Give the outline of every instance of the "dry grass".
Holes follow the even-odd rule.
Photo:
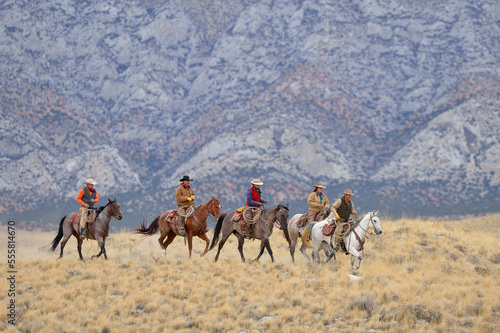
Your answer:
[[[181,239],[174,240],[165,259],[156,240],[158,235],[144,239],[137,235],[123,232],[113,234],[108,238],[107,249],[109,260],[87,258],[99,251],[95,242],[85,241],[83,251],[85,262],[78,261],[75,239],[69,240],[63,260],[56,260],[58,252],[48,252],[48,245],[55,235],[21,232],[17,233],[17,330],[25,332],[153,332],[174,331],[197,332],[307,332],[311,331],[372,332],[500,332],[500,251],[497,242],[500,230],[500,214],[481,218],[451,222],[429,222],[414,220],[381,221],[385,234],[369,237],[357,282],[349,279],[350,258],[339,254],[336,262],[311,266],[297,250],[295,265],[291,261],[287,244],[281,231],[275,230],[270,241],[277,261],[272,264],[266,252],[259,263],[240,263],[234,236],[225,246],[217,263],[213,261],[215,250],[204,257],[199,256],[205,246],[203,241],[195,239],[192,260],[187,259],[188,250]],[[260,241],[246,241],[244,250],[247,258],[255,258]],[[16,331],[7,321],[5,309],[0,316],[0,331]],[[2,304],[7,305],[7,292],[1,292]],[[7,290],[7,279],[1,279],[2,291]],[[0,241],[0,248],[7,249],[5,236]]]

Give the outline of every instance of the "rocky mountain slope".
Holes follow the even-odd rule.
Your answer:
[[[41,223],[75,208],[74,198],[85,177],[96,177],[100,195],[119,199],[133,226],[139,216],[150,219],[173,205],[173,191],[182,175],[190,174],[200,201],[219,194],[226,210],[242,205],[251,178],[263,178],[266,199],[271,203],[290,203],[293,213],[306,211],[305,198],[315,182],[327,183],[326,194],[332,199],[339,197],[345,187],[353,188],[357,205],[363,210],[379,209],[388,214],[425,214],[481,213],[499,211],[500,155],[500,56],[500,3],[493,1],[362,0],[349,2],[232,0],[228,1],[60,1],[6,1],[0,2],[0,48],[0,188],[4,199],[0,205],[1,216],[37,220]]]

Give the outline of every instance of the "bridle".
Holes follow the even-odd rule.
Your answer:
[[[374,230],[375,230],[375,226],[373,220],[373,218],[376,216],[371,214],[373,213],[370,213],[370,216],[369,221],[367,225],[367,229],[369,229],[369,227],[370,223],[371,223]],[[370,233],[369,230],[365,230],[360,224],[358,224],[360,228],[368,234],[373,235],[373,233]]]
[[[212,208],[214,208],[216,210],[217,208],[221,208],[221,205],[219,200],[215,198],[213,198],[209,201],[213,201],[212,203],[208,205],[208,210],[207,208],[208,213],[205,215],[200,209],[201,206],[197,207],[195,207],[195,210],[200,211],[202,215],[203,214],[206,219],[209,219],[213,221],[217,221],[218,216],[214,215],[210,210]],[[217,200],[219,202],[218,205],[216,204]],[[195,217],[193,213],[193,217]]]

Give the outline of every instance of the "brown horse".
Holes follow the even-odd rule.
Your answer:
[[[219,197],[216,198],[212,197],[211,199],[197,207],[195,207],[193,215],[185,219],[185,231],[188,242],[189,254],[189,258],[191,257],[192,249],[192,240],[195,235],[207,242],[204,252],[200,255],[203,256],[208,250],[209,244],[210,242],[206,234],[207,226],[206,220],[210,214],[217,219],[220,215],[221,207]],[[165,256],[167,248],[178,234],[177,229],[170,224],[167,220],[167,218],[174,210],[169,210],[154,219],[149,227],[146,227],[146,223],[142,222],[138,228],[134,229],[135,233],[150,236],[154,234],[159,230],[161,234],[158,241]]]
[[[97,241],[101,251],[95,256],[99,257],[102,253],[107,261],[107,257],[105,247],[105,240],[108,235],[110,221],[113,216],[119,220],[123,219],[120,207],[116,200],[112,201],[108,199],[108,203],[104,206],[98,209],[95,219],[91,222],[87,222],[87,234],[89,239]],[[58,233],[52,242],[51,251],[55,250],[62,238],[60,254],[59,258],[63,258],[63,250],[67,242],[72,235],[76,238],[78,243],[77,247],[80,259],[83,260],[81,249],[83,241],[80,237],[80,228],[79,224],[80,220],[78,213],[70,213],[62,218],[59,227]]]
[[[273,263],[274,261],[273,254],[270,245],[269,240],[275,221],[279,222],[281,227],[285,226],[288,216],[288,207],[280,204],[263,211],[263,213],[256,223],[252,224],[251,229],[254,238],[261,240],[260,252],[255,261],[258,261],[262,255],[265,249],[267,249]],[[239,224],[232,221],[235,210],[231,211],[231,212],[223,214],[218,220],[210,248],[210,251],[219,242],[218,251],[214,260],[217,261],[221,250],[230,235],[233,234],[238,238],[238,248],[242,261],[245,262],[245,258],[243,252],[243,246],[245,237],[240,229]],[[220,242],[219,241],[219,235],[222,230],[222,236]]]

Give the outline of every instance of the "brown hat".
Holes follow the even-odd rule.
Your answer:
[[[344,194],[351,195],[355,195],[353,194],[351,189],[346,189],[344,192]]]
[[[317,188],[326,188],[326,186],[325,186],[321,183],[317,183],[312,187]]]
[[[261,179],[253,179],[251,183],[254,185],[263,185],[263,183],[259,180]]]
[[[87,180],[82,183],[84,184],[88,184],[95,185],[98,183],[92,178],[88,178]]]

